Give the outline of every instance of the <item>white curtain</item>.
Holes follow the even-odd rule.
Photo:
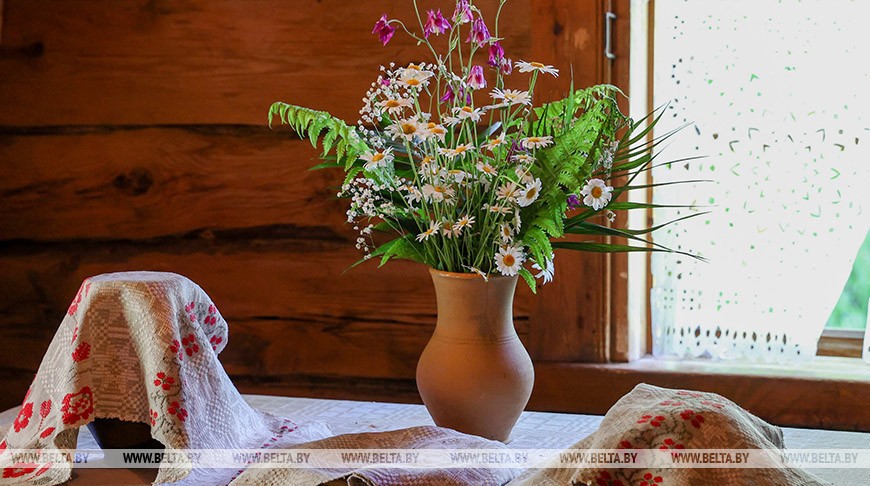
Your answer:
[[[669,254],[653,254],[651,296],[654,355],[700,356],[778,361],[809,359],[816,354],[817,341],[849,275],[856,253],[870,226],[870,46],[870,2],[839,0],[755,0],[749,1],[657,0],[655,11],[653,104],[669,106],[657,129],[657,136],[689,122],[689,126],[672,137],[658,161],[695,156],[706,158],[659,167],[652,172],[655,183],[683,179],[706,179],[714,182],[654,188],[653,202],[660,204],[694,203],[702,208],[654,210],[656,224],[702,210],[710,213],[662,230],[655,241],[706,257],[709,264]]]

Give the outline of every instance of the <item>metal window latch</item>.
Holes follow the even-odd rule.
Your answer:
[[[606,12],[605,17],[605,55],[608,59],[612,60],[616,58],[616,55],[612,51],[612,22],[617,19],[617,15],[612,12]]]

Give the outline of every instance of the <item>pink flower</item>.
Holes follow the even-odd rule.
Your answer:
[[[453,91],[451,86],[448,85],[446,90],[445,92],[440,99],[441,102],[451,102],[455,99],[455,95]]]
[[[489,48],[489,55],[488,64],[493,67],[499,67],[504,56],[505,52],[500,43],[501,42],[496,41],[491,44]]]
[[[507,58],[503,58],[501,61],[501,70],[504,75],[510,75],[512,71],[513,67],[513,63],[511,59]]]
[[[479,17],[473,23],[467,42],[474,42],[480,47],[484,47],[489,41],[491,37],[483,18]]]
[[[428,13],[427,20],[424,26],[424,35],[427,39],[432,33],[439,35],[444,33],[451,28],[450,23],[444,18],[440,9],[438,9],[437,13],[433,10],[429,10]]]
[[[453,16],[453,20],[455,23],[462,24],[473,21],[473,16],[471,8],[468,0],[458,0]]]
[[[481,89],[486,87],[486,81],[484,75],[483,68],[480,66],[472,66],[467,82],[470,87],[474,89]]]
[[[391,26],[388,21],[386,14],[384,14],[376,23],[372,32],[372,34],[377,34],[379,37],[379,39],[385,47],[394,34],[397,28]]]

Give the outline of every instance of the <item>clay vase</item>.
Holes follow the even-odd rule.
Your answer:
[[[425,404],[436,425],[494,440],[506,441],[529,399],[534,384],[534,370],[530,357],[517,336],[513,323],[512,308],[517,277],[490,276],[488,282],[476,274],[453,273],[430,269],[435,288],[438,313],[436,328],[418,363],[416,374],[417,387]]]

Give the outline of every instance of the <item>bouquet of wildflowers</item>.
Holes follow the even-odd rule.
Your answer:
[[[393,258],[411,259],[443,271],[522,276],[534,291],[536,278],[551,281],[555,248],[602,252],[621,251],[670,251],[641,237],[659,227],[634,230],[610,228],[617,210],[644,209],[652,205],[616,201],[623,192],[651,187],[630,185],[639,173],[650,168],[654,156],[649,151],[659,140],[647,141],[646,135],[658,119],[652,116],[647,128],[621,114],[617,105],[618,89],[608,84],[572,91],[567,98],[535,107],[533,101],[536,83],[540,76],[559,76],[557,68],[537,62],[513,61],[507,57],[498,36],[498,19],[506,0],[501,0],[492,35],[480,11],[468,0],[459,0],[449,19],[438,9],[421,14],[415,0],[417,31],[384,14],[372,30],[385,46],[399,28],[429,50],[430,60],[405,66],[384,66],[365,97],[356,128],[326,113],[279,102],[270,107],[269,122],[275,117],[315,144],[321,141],[323,163],[316,167],[340,167],[347,173],[338,196],[349,198],[348,221],[359,233],[356,246],[364,252],[363,261],[379,256],[382,264]],[[616,236],[644,242],[643,247],[594,242],[553,242],[567,234]],[[436,36],[447,36],[447,51],[440,54],[429,40]],[[382,242],[374,233],[390,233],[394,238]]]

